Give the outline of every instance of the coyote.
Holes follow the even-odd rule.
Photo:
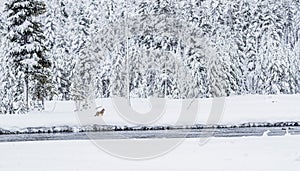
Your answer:
[[[103,116],[105,111],[104,107],[102,110],[96,112],[95,117],[98,116]]]

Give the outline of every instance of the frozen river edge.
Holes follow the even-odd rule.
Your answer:
[[[274,136],[295,135],[300,135],[300,122],[278,122],[274,123],[248,123],[236,125],[203,125],[181,126],[135,126],[131,127],[125,126],[92,125],[86,126],[64,126],[42,127],[34,127],[19,129],[6,130],[0,128],[0,142],[11,142],[34,141],[68,140],[82,140],[95,139],[99,140],[112,139],[145,139],[168,138],[196,138],[219,137],[237,137],[260,136]]]

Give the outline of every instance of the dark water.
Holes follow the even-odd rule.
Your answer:
[[[4,135],[0,135],[0,142],[9,142],[32,141],[39,141],[62,140],[78,140],[99,139],[138,139],[161,138],[196,138],[219,137],[239,137],[258,136],[262,136],[266,130],[270,130],[268,136],[284,136],[286,133],[286,128],[291,135],[300,135],[300,127],[288,127],[290,128],[282,127],[254,127],[252,128],[232,128],[210,129],[189,129],[167,130],[158,130],[136,131],[109,131],[72,133],[68,133],[30,134],[20,134]]]

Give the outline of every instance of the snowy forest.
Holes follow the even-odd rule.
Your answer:
[[[106,98],[114,96],[138,98],[144,98],[153,97],[183,99],[190,98],[205,98],[251,94],[293,94],[300,93],[300,0],[294,0],[172,0],[18,0],[5,0],[0,6],[0,61],[0,113],[22,113],[36,109],[43,110],[45,100],[58,100],[65,101],[72,100],[84,102],[92,98]]]

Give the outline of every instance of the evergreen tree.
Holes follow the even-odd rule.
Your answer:
[[[7,46],[6,58],[11,58],[6,61],[12,71],[7,71],[17,80],[13,83],[17,85],[10,87],[11,91],[16,92],[16,98],[20,99],[17,102],[21,104],[17,106],[16,113],[21,113],[29,110],[29,102],[31,98],[37,102],[41,102],[43,104],[39,108],[44,109],[43,103],[45,99],[50,91],[48,87],[50,83],[49,79],[49,72],[46,71],[51,67],[51,62],[45,55],[46,48],[44,44],[45,38],[43,34],[42,25],[37,19],[37,17],[44,13],[46,9],[44,3],[36,0],[11,0],[6,3],[5,10],[7,14],[8,23],[6,40],[8,41]],[[45,91],[41,95],[41,91]]]
[[[95,97],[95,90],[94,86],[95,82],[95,56],[93,55],[93,51],[90,49],[88,45],[86,45],[86,48],[82,49],[80,53],[79,58],[76,65],[73,79],[72,84],[72,95],[73,99],[75,102],[77,111],[81,111],[86,110],[91,108],[92,101]]]

